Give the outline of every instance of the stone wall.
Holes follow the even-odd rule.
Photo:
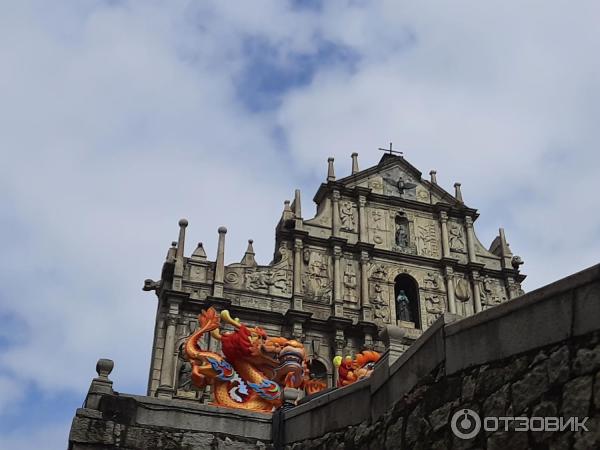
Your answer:
[[[180,400],[166,400],[155,398],[105,393],[99,395],[97,399],[88,397],[85,407],[77,410],[69,437],[69,450],[140,449],[176,449],[185,450],[198,449],[263,450],[272,449],[271,440],[271,419],[270,415],[221,408]]]
[[[598,265],[496,307],[467,318],[444,314],[403,354],[401,330],[390,326],[383,335],[388,348],[371,377],[344,388],[328,390],[305,399],[297,406],[270,416],[202,405],[192,401],[115,394],[108,376],[113,363],[101,359],[97,368],[99,376],[93,380],[84,407],[76,412],[69,440],[71,450],[120,448],[149,449],[285,448],[289,450],[312,449],[399,449],[404,448],[501,449],[577,449],[600,448],[600,269]],[[510,416],[543,417],[587,417],[588,432],[561,432],[481,431],[470,440],[456,438],[449,427],[454,413],[466,408],[473,410],[482,417]]]
[[[275,445],[290,449],[350,449],[451,448],[455,449],[482,448],[492,449],[547,448],[583,449],[600,448],[600,266],[596,266],[530,293],[516,300],[462,320],[450,315],[443,316],[399,358],[395,357],[393,345],[380,362],[371,378],[313,398],[281,415],[281,431]],[[514,431],[480,432],[474,439],[464,440],[455,437],[449,426],[453,413],[469,408],[483,417],[509,416],[546,417],[590,417],[586,423],[589,432],[520,432]]]

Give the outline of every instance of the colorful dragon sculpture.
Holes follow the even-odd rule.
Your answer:
[[[338,387],[341,387],[349,385],[359,380],[370,376],[374,369],[375,363],[379,360],[381,356],[378,352],[366,350],[357,354],[353,360],[351,356],[344,357],[340,356],[336,356],[333,361],[335,366],[338,367]]]
[[[261,327],[247,327],[237,319],[232,319],[228,311],[223,310],[220,317],[212,307],[198,315],[199,327],[187,340],[184,347],[186,357],[192,365],[192,382],[200,388],[212,384],[214,397],[213,405],[263,412],[270,412],[282,404],[282,388],[289,387],[303,389],[308,395],[326,388],[326,382],[316,379],[310,379],[309,375],[304,347],[300,342],[280,337],[269,337]],[[200,348],[198,342],[206,332],[220,341],[223,355]],[[219,328],[221,320],[234,326],[234,331],[221,333]]]

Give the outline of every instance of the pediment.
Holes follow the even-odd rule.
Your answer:
[[[453,205],[458,203],[454,197],[439,186],[421,178],[421,172],[400,156],[385,154],[377,166],[372,167],[338,181],[350,188],[359,186],[368,188],[374,193],[382,195],[433,204],[443,202]]]

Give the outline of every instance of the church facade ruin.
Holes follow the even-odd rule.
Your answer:
[[[181,219],[178,241],[168,250],[159,281],[147,280],[143,289],[157,293],[158,305],[148,386],[148,396],[210,401],[210,391],[194,389],[189,376],[190,368],[182,353],[183,342],[198,326],[197,315],[211,305],[218,310],[226,309],[245,323],[261,326],[269,335],[293,338],[303,343],[311,363],[311,375],[326,381],[329,387],[335,385],[334,357],[354,354],[364,349],[385,350],[381,331],[390,324],[400,328],[404,350],[446,311],[465,317],[522,295],[521,283],[525,277],[519,270],[522,259],[512,254],[502,228],[488,249],[480,243],[473,228],[479,212],[464,203],[458,182],[453,196],[437,184],[435,171],[431,171],[429,180],[402,157],[391,153],[385,154],[376,166],[363,170],[358,169],[357,153],[352,154],[352,174],[336,179],[333,158],[329,158],[326,182],[320,185],[314,197],[318,209],[314,218],[304,216],[300,192],[296,190],[293,202],[287,201],[276,229],[274,259],[268,266],[256,264],[251,240],[241,262],[224,265],[226,228],[218,229],[218,249],[215,261],[209,260],[201,244],[186,257],[185,250],[186,219]],[[207,336],[206,347],[218,351],[219,342]]]

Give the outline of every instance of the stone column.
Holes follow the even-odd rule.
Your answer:
[[[359,226],[359,242],[368,242],[367,230],[366,207],[366,199],[364,195],[360,195],[358,199],[358,204]]]
[[[472,262],[476,262],[475,248],[474,243],[475,239],[473,227],[473,219],[469,216],[465,216],[465,225],[467,233],[467,246],[469,261]]]
[[[475,313],[481,312],[482,308],[481,300],[480,285],[480,277],[478,271],[472,271],[472,278],[474,298],[474,309]]]
[[[302,301],[303,292],[302,291],[302,256],[303,244],[302,239],[296,238],[294,242],[294,255],[293,276],[294,280],[293,289],[293,309],[298,310],[302,310],[303,306]]]
[[[333,247],[334,271],[334,284],[333,288],[334,292],[334,316],[343,317],[343,304],[341,288],[342,285],[341,280],[340,266],[341,252],[341,248],[337,245]]]
[[[449,313],[456,314],[455,292],[454,289],[454,275],[452,267],[446,267],[446,272],[445,276],[447,291],[448,303]]]
[[[342,362],[344,357],[343,352],[345,346],[345,342],[344,331],[341,329],[336,329],[335,334],[334,342],[335,346],[335,356],[342,356]],[[336,386],[339,379],[339,374],[338,370],[334,367],[334,376],[333,385]]]
[[[227,233],[227,229],[223,226],[218,228],[219,236],[216,263],[213,288],[213,297],[223,298],[224,273],[224,260],[225,234]]]
[[[169,315],[166,320],[167,325],[160,376],[160,384],[157,390],[157,397],[171,398],[173,394],[174,382],[173,378],[174,374],[175,344],[176,318]]]
[[[442,243],[443,257],[446,258],[450,257],[450,253],[448,233],[447,225],[448,217],[447,213],[445,211],[441,211],[440,213],[441,235],[442,239]]]
[[[340,194],[338,190],[332,192],[332,235],[335,237],[339,236],[339,227],[340,229],[339,220],[339,206]]]
[[[369,296],[368,268],[369,256],[366,251],[361,251],[360,262],[361,290],[361,300],[362,320],[367,321],[372,321],[372,313]]]

